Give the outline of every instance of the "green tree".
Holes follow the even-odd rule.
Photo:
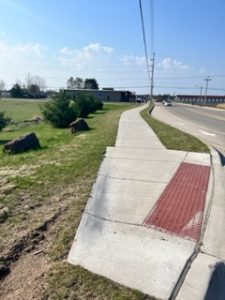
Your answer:
[[[53,97],[50,101],[44,104],[41,108],[42,113],[45,119],[51,123],[54,127],[60,128],[64,128],[68,127],[70,123],[74,121],[77,117],[79,113],[78,106],[76,102],[68,95],[62,91],[54,96]]]
[[[82,78],[78,77],[75,78],[71,77],[67,80],[67,88],[70,89],[83,89],[84,87],[84,83]]]
[[[2,131],[2,129],[8,125],[11,120],[9,117],[6,117],[4,112],[0,112],[0,131]]]
[[[10,91],[12,97],[17,98],[22,98],[23,96],[23,92],[21,87],[17,82],[16,85],[15,83]]]
[[[41,90],[40,92],[40,87],[36,84],[31,84],[29,87],[28,92],[29,96],[34,98],[38,98],[40,96]]]
[[[87,78],[86,80],[85,78],[84,85],[84,89],[91,89],[98,90],[99,88],[99,86],[96,79],[92,78]]]

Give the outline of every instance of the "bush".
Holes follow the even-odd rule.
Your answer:
[[[95,98],[92,97],[91,101],[92,100],[90,111],[90,113],[96,112],[94,111],[98,110],[101,110],[103,108],[103,104],[99,99]]]
[[[71,100],[71,97],[62,92],[59,93],[52,97],[52,99],[41,107],[42,115],[43,113],[44,118],[48,121],[55,127],[60,128],[64,128],[68,127],[71,122],[75,121],[78,116],[79,112],[79,108],[77,104],[76,104],[74,100]]]
[[[75,102],[78,104],[79,110],[79,117],[84,118],[86,118],[90,113],[94,113],[97,110],[99,110],[103,108],[103,103],[99,100],[98,99],[91,96],[80,95],[75,98]]]
[[[0,131],[5,127],[8,125],[11,120],[9,117],[6,117],[4,112],[0,112]]]
[[[75,121],[77,117],[86,118],[90,113],[94,113],[97,109],[98,110],[102,109],[103,103],[99,100],[91,96],[81,95],[77,96],[72,100],[71,96],[63,92],[60,92],[52,97],[52,99],[41,107],[42,113],[45,119],[51,123],[54,127],[63,128],[68,127],[71,122]]]
[[[91,105],[92,105],[90,97],[84,95],[80,95],[75,97],[75,102],[77,103],[79,112],[79,117],[84,118],[86,118],[89,114],[91,111]]]

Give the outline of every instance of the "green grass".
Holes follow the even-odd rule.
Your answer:
[[[0,196],[0,205],[8,207],[10,212],[7,220],[1,225],[0,238],[5,243],[0,246],[2,251],[9,249],[22,232],[33,230],[42,224],[53,214],[58,213],[63,207],[63,212],[52,228],[51,233],[43,247],[49,263],[48,270],[45,274],[45,287],[44,294],[50,299],[129,299],[139,300],[152,298],[134,290],[129,289],[104,278],[91,273],[79,267],[71,266],[65,262],[89,195],[107,146],[114,145],[120,116],[122,112],[135,106],[124,104],[117,105],[106,104],[104,109],[86,119],[92,130],[83,133],[72,135],[69,129],[59,129],[53,128],[48,124],[43,123],[26,127],[15,127],[12,132],[0,132],[0,139],[1,143],[0,150],[0,182],[6,180],[7,184],[14,184],[15,188]],[[32,131],[40,138],[41,150],[31,151],[17,155],[10,155],[2,152],[4,142]],[[39,115],[39,101],[7,100],[0,100],[5,112],[11,114],[14,120],[28,119],[35,115]]]
[[[167,149],[178,150],[186,151],[191,152],[204,152],[208,153],[210,152],[208,147],[198,139],[189,134],[183,132],[178,129],[177,129],[157,120],[151,116],[148,112],[149,112],[149,108],[147,108],[140,113],[143,118],[149,125],[154,131],[164,145]]]
[[[55,266],[54,270],[50,271],[49,282],[50,286],[54,287],[60,285],[60,289],[56,289],[52,288],[50,290],[51,295],[51,299],[57,300],[72,299],[88,299],[92,300],[96,299],[103,300],[103,299],[108,300],[154,300],[154,298],[148,296],[143,294],[138,291],[123,287],[103,277],[97,275],[91,274],[86,270],[79,267],[75,267],[64,263]],[[81,290],[83,296],[81,298]]]
[[[2,111],[6,113],[13,121],[20,121],[31,118],[37,115],[41,115],[40,109],[40,105],[46,101],[47,100],[36,100],[26,99],[28,100],[21,99],[5,98],[1,98],[0,101],[0,111]]]

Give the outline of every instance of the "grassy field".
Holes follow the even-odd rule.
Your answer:
[[[35,116],[40,115],[40,108],[41,103],[43,103],[47,100],[31,100],[7,98],[3,98],[1,99],[0,100],[0,111],[6,112],[9,117],[13,119],[13,121],[20,121],[31,118]]]
[[[70,266],[66,261],[67,256],[92,186],[107,146],[114,145],[120,114],[135,105],[114,105],[106,104],[104,109],[90,116],[87,121],[91,128],[88,132],[72,135],[68,129],[56,129],[45,123],[14,126],[10,131],[0,132],[0,208],[8,208],[8,218],[1,224],[0,235],[0,269],[11,271],[0,284],[0,299],[29,299],[33,298],[40,299],[148,299],[152,298],[119,285],[78,267]],[[40,114],[39,101],[7,100],[0,100],[0,111],[4,110],[15,121],[21,121]],[[11,139],[29,132],[35,132],[40,141],[41,149],[17,155],[9,155],[2,152],[3,143]],[[27,282],[28,278],[30,289]]]
[[[204,152],[209,153],[209,150],[207,146],[198,139],[189,134],[186,133],[157,120],[148,113],[149,109],[149,107],[141,112],[141,114],[144,119],[150,126],[155,132],[161,141],[167,149],[178,150],[196,152]]]

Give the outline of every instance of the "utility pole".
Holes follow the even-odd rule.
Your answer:
[[[153,100],[153,96],[154,80],[154,73],[155,57],[155,51],[153,54],[153,58],[151,60],[152,62],[151,69],[152,67],[151,72],[151,83],[150,98],[151,103]]]
[[[200,93],[199,102],[201,102],[203,89],[203,86],[200,86]]]
[[[212,78],[211,78],[208,76],[206,76],[208,77],[203,80],[206,81],[205,93],[204,102],[205,105],[207,101],[206,102],[207,98],[207,94],[208,86],[208,82],[212,80]]]

